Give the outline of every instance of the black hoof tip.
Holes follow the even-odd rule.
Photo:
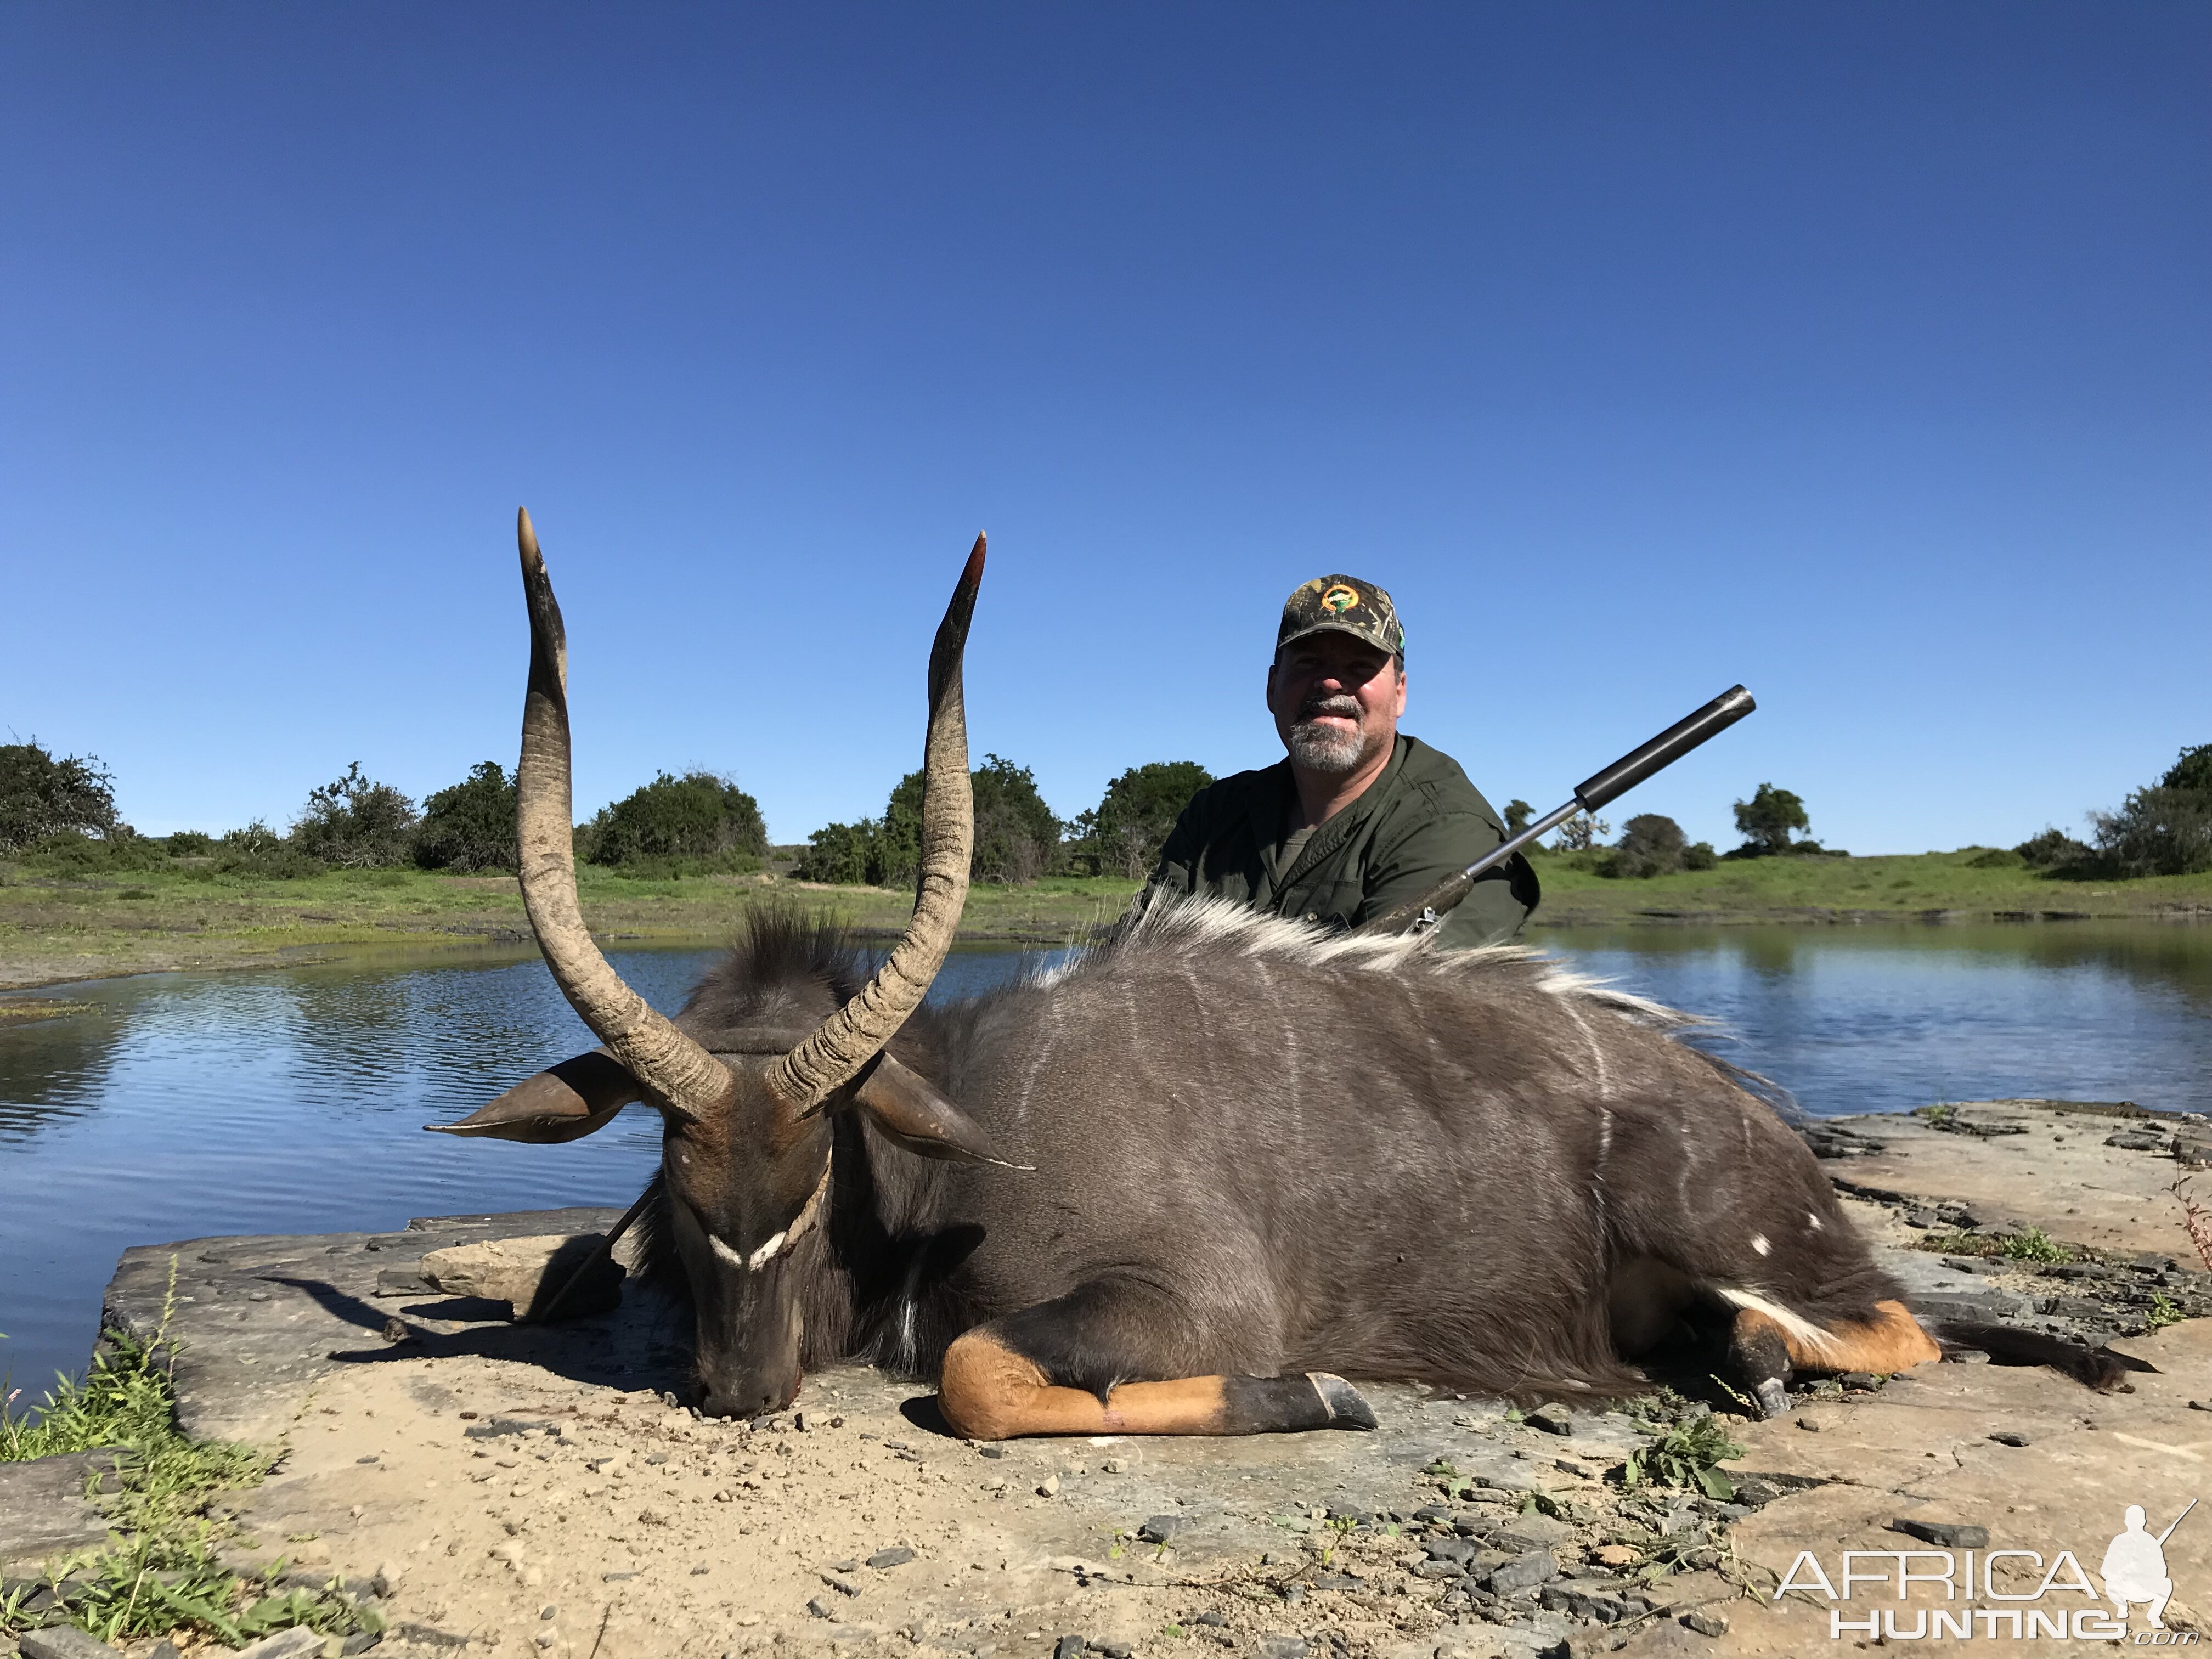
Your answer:
[[[1360,1395],[1341,1377],[1328,1373],[1308,1373],[1308,1376],[1329,1416],[1328,1427],[1348,1430],[1371,1431],[1378,1427],[1374,1413]]]

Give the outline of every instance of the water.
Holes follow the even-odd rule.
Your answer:
[[[46,990],[90,1005],[87,1013],[0,1030],[0,1368],[35,1398],[58,1370],[81,1368],[96,1328],[102,1288],[126,1246],[210,1235],[397,1229],[410,1216],[580,1204],[627,1204],[647,1178],[657,1155],[657,1124],[638,1110],[586,1139],[550,1148],[422,1134],[421,1124],[456,1120],[538,1066],[592,1045],[533,955],[493,951],[430,959],[356,957],[332,964],[246,973],[162,975]],[[1977,928],[1547,930],[1541,942],[1628,989],[1718,1018],[1733,1036],[1723,1052],[1785,1085],[1814,1113],[1907,1109],[1935,1100],[2022,1096],[2133,1100],[2155,1107],[2212,1111],[2212,928],[2089,924]],[[711,956],[702,950],[616,952],[617,969],[656,1006],[673,1006]],[[959,951],[947,963],[938,992],[955,995],[997,982],[1018,960],[1008,952]]]

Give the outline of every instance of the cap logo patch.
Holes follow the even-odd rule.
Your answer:
[[[1346,585],[1340,583],[1328,587],[1322,595],[1320,600],[1322,606],[1331,612],[1340,615],[1357,606],[1360,601],[1357,590]]]

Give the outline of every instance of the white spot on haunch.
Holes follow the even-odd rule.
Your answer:
[[[1835,1349],[1838,1340],[1830,1333],[1793,1311],[1747,1290],[1716,1285],[1716,1291],[1726,1301],[1741,1309],[1762,1314],[1799,1340],[1810,1353],[1818,1354]]]
[[[774,1235],[747,1258],[747,1267],[755,1271],[759,1270],[781,1249],[787,1240],[787,1233],[781,1231]]]
[[[1823,1224],[1820,1217],[1816,1213],[1808,1212],[1808,1226],[1810,1231],[1817,1232],[1823,1230]]]
[[[711,1249],[717,1259],[730,1266],[744,1268],[749,1266],[745,1257],[710,1232],[708,1237]]]
[[[1771,1247],[1768,1241],[1764,1235],[1753,1235],[1750,1241],[1752,1249],[1758,1254],[1763,1256],[1770,1253]]]

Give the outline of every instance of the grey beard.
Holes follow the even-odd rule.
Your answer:
[[[1364,753],[1364,732],[1340,732],[1310,721],[1293,724],[1287,745],[1293,762],[1305,769],[1328,775],[1344,775],[1356,769]]]

